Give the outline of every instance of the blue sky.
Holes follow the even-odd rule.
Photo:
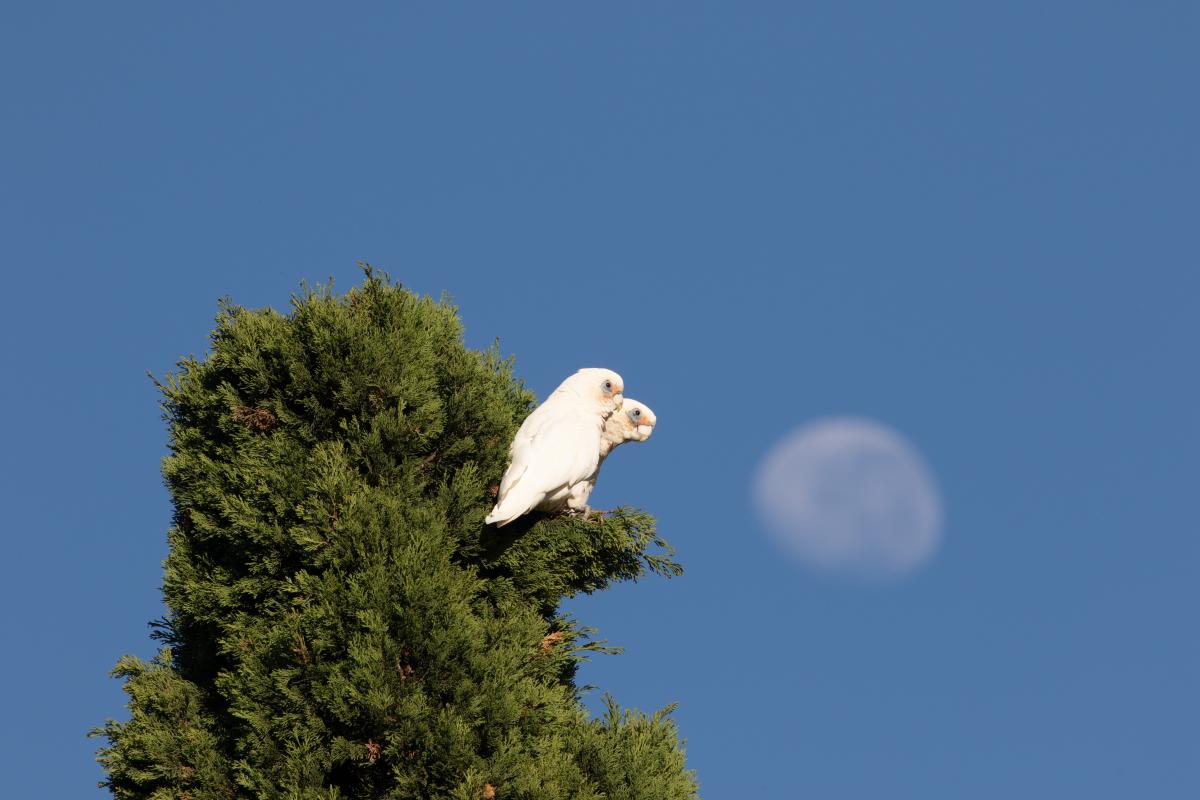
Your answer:
[[[636,503],[655,513],[688,571],[570,602],[571,610],[627,652],[590,663],[581,678],[645,710],[673,702],[705,798],[1200,797],[1200,698],[1197,356],[1200,280],[1197,246],[1199,15],[1192,3],[664,4],[360,5],[353,12],[316,4],[207,8],[50,2],[6,7],[0,37],[4,123],[0,128],[0,245],[9,305],[0,322],[4,414],[0,677],[8,722],[0,732],[12,796],[101,797],[86,728],[122,713],[123,695],[105,673],[123,652],[150,655],[170,506],[157,471],[165,436],[146,369],[162,374],[182,353],[203,353],[217,298],[282,308],[301,280],[357,283],[356,258],[378,264],[415,291],[454,296],[473,347],[499,340],[540,396],[578,366],[612,366],[660,418],[652,441],[619,450],[605,467],[594,504]],[[750,479],[766,450],[796,426],[827,415],[862,415],[902,432],[931,466],[946,506],[943,545],[929,565],[897,581],[855,581],[804,568],[771,541],[753,513]]]

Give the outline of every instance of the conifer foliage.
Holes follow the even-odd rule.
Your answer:
[[[171,441],[163,471],[175,508],[163,588],[169,615],[154,625],[164,647],[152,662],[124,656],[112,674],[124,679],[132,717],[94,731],[108,740],[98,755],[115,798],[457,798],[591,798],[672,800],[696,795],[668,709],[651,716],[611,707],[603,718],[589,719],[574,681],[578,660],[601,647],[572,619],[557,612],[561,598],[653,572],[670,576],[681,571],[648,514],[623,508],[599,521],[535,515],[499,530],[483,526],[513,433],[534,402],[495,348],[481,353],[466,349],[454,307],[414,295],[368,267],[365,282],[340,297],[324,286],[302,291],[287,314],[222,304],[206,359],[186,358],[160,385]]]

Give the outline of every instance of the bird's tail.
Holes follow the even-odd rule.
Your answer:
[[[498,527],[502,527],[530,511],[535,504],[533,500],[524,496],[519,492],[511,492],[497,503],[485,519],[485,524],[494,524]]]
[[[497,505],[485,519],[485,524],[494,524],[498,527],[502,527],[522,515],[509,513],[501,509]]]

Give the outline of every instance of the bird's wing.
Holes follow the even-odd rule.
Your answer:
[[[587,477],[594,471],[598,457],[599,426],[577,408],[568,403],[556,403],[553,409],[548,402],[537,410],[548,409],[536,419],[532,413],[518,432],[511,449],[513,460],[506,472],[490,520],[513,519],[525,513],[544,499],[546,495],[562,487],[571,485]]]
[[[530,443],[531,462],[522,479],[538,491],[547,492],[562,486],[573,484],[587,477],[594,471],[598,458],[599,429],[597,425],[586,418],[568,417],[538,432]]]
[[[539,433],[549,426],[553,426],[556,420],[562,418],[568,409],[552,397],[537,408],[525,419],[515,435],[509,449],[510,463],[502,478],[497,497],[497,505],[503,502],[511,488],[519,483],[534,458],[534,442],[538,437]]]

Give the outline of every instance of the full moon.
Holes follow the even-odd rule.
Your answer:
[[[936,482],[921,456],[898,432],[869,419],[842,417],[822,419],[797,429],[775,445],[764,458],[754,482],[754,501],[767,528],[786,549],[811,566],[835,572],[877,575],[903,574],[918,567],[934,555],[941,537],[942,507]]]

